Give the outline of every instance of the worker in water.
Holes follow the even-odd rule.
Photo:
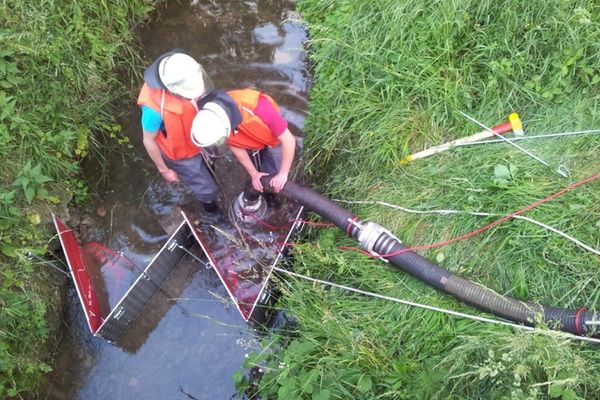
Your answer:
[[[250,176],[254,189],[263,193],[263,187],[259,178],[265,175],[274,175],[270,180],[270,185],[274,192],[280,192],[288,179],[295,152],[295,138],[288,128],[287,121],[281,117],[278,106],[270,96],[253,89],[226,91],[216,90],[201,99],[198,103],[199,111],[193,121],[191,136],[192,141],[204,150],[206,154],[211,154],[218,150],[220,146],[226,143],[234,155]],[[265,196],[269,203],[277,201],[271,196]]]
[[[141,122],[143,133],[143,143],[150,157],[165,180],[169,182],[182,182],[203,205],[207,212],[218,212],[216,200],[218,192],[214,178],[208,168],[199,148],[190,139],[192,123],[197,112],[197,101],[212,90],[213,86],[201,65],[192,57],[179,50],[173,50],[159,56],[144,72],[144,83],[137,101],[142,113]]]

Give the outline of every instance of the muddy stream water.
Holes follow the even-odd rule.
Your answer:
[[[70,285],[64,317],[65,329],[57,354],[57,360],[43,395],[43,399],[237,399],[232,374],[240,368],[248,352],[258,350],[261,333],[247,324],[233,305],[215,271],[190,263],[165,285],[166,293],[153,300],[128,334],[125,344],[114,345],[90,334],[76,291]],[[271,95],[278,102],[293,134],[302,138],[309,82],[303,44],[306,39],[305,26],[294,11],[295,1],[247,0],[193,1],[171,1],[158,12],[154,21],[139,32],[142,51],[149,60],[172,48],[183,48],[202,63],[217,87],[227,89],[254,87]],[[108,177],[105,184],[98,184],[99,201],[87,216],[73,217],[66,223],[78,230],[82,240],[98,242],[122,254],[138,266],[146,266],[169,238],[165,227],[179,208],[194,202],[182,186],[167,183],[160,177],[142,146],[139,108],[132,104],[120,114],[120,123],[134,145],[131,154],[116,153],[108,155],[104,170]],[[230,156],[220,161],[218,175],[223,191],[220,206],[225,210],[245,185],[248,177]],[[119,278],[117,287],[108,291],[108,297],[120,296],[135,279],[135,274]],[[88,166],[91,185],[95,183],[100,165]],[[284,205],[281,220],[289,220],[295,210]],[[116,298],[109,298],[108,302],[113,306]]]

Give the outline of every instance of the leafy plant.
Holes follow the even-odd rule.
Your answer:
[[[41,173],[41,163],[33,167],[31,165],[31,161],[27,161],[20,174],[13,183],[13,186],[21,186],[25,196],[27,203],[31,204],[32,200],[37,197],[39,199],[44,200],[48,198],[48,191],[43,187],[44,183],[52,181],[53,179]]]
[[[84,157],[100,154],[99,137],[104,135],[107,146],[128,146],[126,139],[114,137],[115,128],[105,132],[104,127],[115,127],[117,102],[129,95],[129,85],[119,80],[128,74],[136,80],[135,69],[140,59],[132,45],[132,25],[146,16],[156,3],[152,0],[128,0],[116,2],[107,7],[106,2],[95,0],[83,2],[27,2],[8,0],[0,4],[0,153],[3,164],[0,177],[0,263],[0,397],[37,398],[36,391],[41,379],[48,370],[48,325],[45,319],[50,295],[43,291],[48,279],[39,269],[33,269],[23,255],[30,251],[42,256],[53,233],[44,230],[50,211],[59,204],[63,208],[71,198],[69,191],[75,191],[77,202],[88,197],[87,186],[81,180],[79,164]]]
[[[494,183],[501,186],[506,185],[515,177],[518,169],[515,165],[511,164],[508,167],[501,164],[499,164],[494,167],[494,180],[493,178]]]
[[[0,214],[3,218],[2,221],[6,221],[6,219],[14,217],[18,217],[22,215],[20,208],[18,208],[15,198],[15,190],[4,193],[0,193]],[[2,223],[0,220],[0,224]]]
[[[551,399],[574,400],[580,400],[582,397],[577,396],[576,392],[570,388],[566,388],[559,384],[551,384],[549,387],[548,394]]]

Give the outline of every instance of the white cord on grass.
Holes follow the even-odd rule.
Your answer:
[[[474,212],[455,210],[416,210],[407,208],[381,201],[352,201],[335,199],[334,201],[349,204],[376,204],[400,210],[408,213],[421,214],[440,214],[444,215],[457,214],[481,216],[497,216],[502,215],[496,213]],[[571,241],[586,250],[600,256],[600,250],[596,249],[565,233],[553,227],[533,219],[519,215],[516,215],[511,218],[520,219],[535,224],[555,233]]]
[[[498,137],[502,140],[510,144],[539,162],[550,168],[549,163],[537,156],[515,143],[511,140],[490,129],[490,128],[486,126],[472,117],[461,111],[459,111],[459,115],[460,114],[472,122],[478,125],[482,128]],[[569,177],[565,172],[560,170],[556,170],[555,172],[564,177]]]
[[[413,307],[420,308],[453,316],[477,321],[487,323],[507,326],[518,329],[530,331],[534,333],[552,336],[559,336],[568,339],[600,343],[600,339],[598,339],[582,336],[578,336],[565,332],[559,331],[543,330],[527,326],[500,320],[493,319],[464,313],[445,309],[433,306],[427,305],[370,292],[324,280],[311,277],[286,270],[273,265],[273,270],[298,278],[325,285],[364,295],[370,297],[381,299],[398,303]]]
[[[575,135],[600,134],[600,129],[589,130],[557,133],[552,134],[530,135],[518,137],[512,137],[511,139],[513,142],[527,140],[548,138],[563,137]],[[461,143],[453,145],[453,147],[462,146],[468,146],[481,144],[500,143],[505,141],[499,139],[494,139],[490,140],[485,140],[467,143]]]

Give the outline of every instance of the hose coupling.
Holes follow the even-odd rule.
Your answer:
[[[252,223],[263,218],[267,210],[267,205],[262,196],[258,195],[255,196],[249,195],[244,190],[234,201],[232,205],[233,215],[237,217],[238,220],[244,223]]]
[[[242,192],[238,197],[238,204],[241,210],[249,213],[258,211],[262,205],[263,200],[261,196],[259,196],[255,199],[249,199],[245,196],[245,192]]]
[[[357,238],[362,248],[367,251],[374,256],[388,262],[381,254],[377,252],[374,248],[377,242],[381,235],[386,234],[390,240],[386,240],[386,244],[390,242],[389,244],[395,240],[401,243],[401,241],[397,238],[388,230],[376,223],[372,222],[368,222],[362,225],[359,233]],[[382,247],[388,247],[387,245]],[[384,249],[384,255],[386,252]],[[379,247],[382,248],[381,244]]]

